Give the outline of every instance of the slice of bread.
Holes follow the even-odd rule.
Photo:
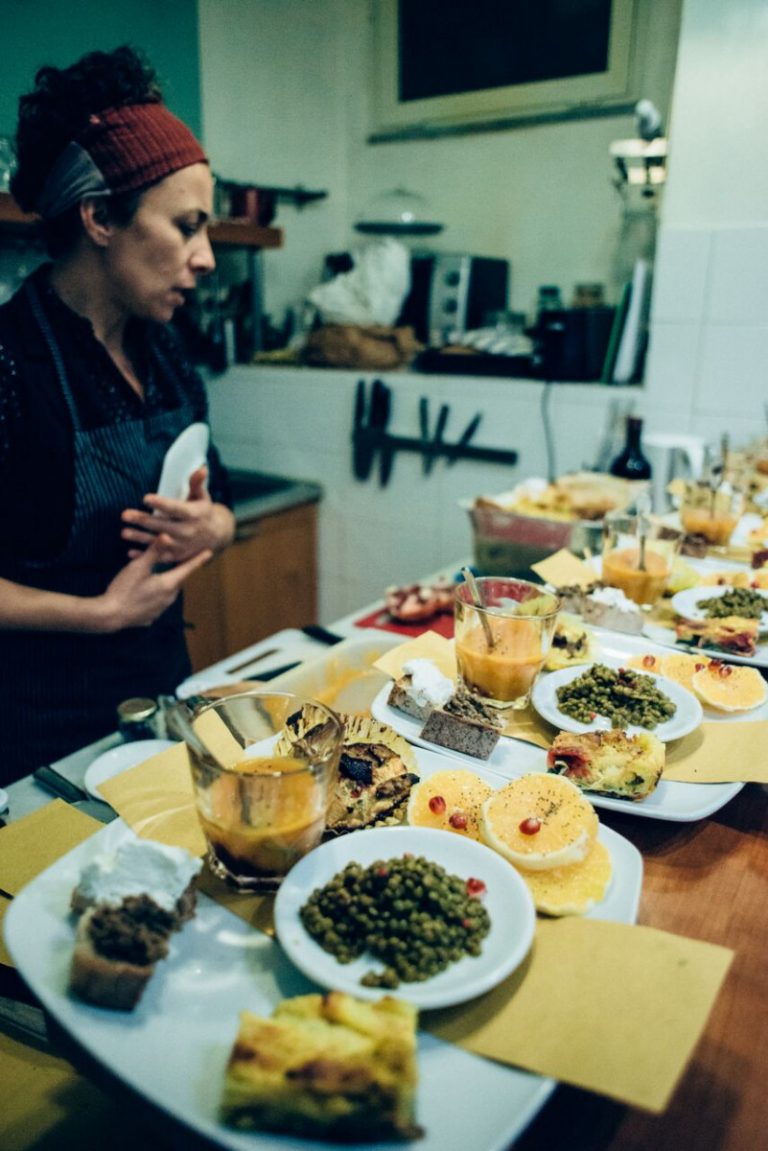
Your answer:
[[[90,908],[80,917],[70,970],[69,991],[89,1004],[130,1012],[136,1006],[154,972],[156,963],[167,956],[172,928],[170,917],[145,897],[130,897],[117,907],[104,905]]]

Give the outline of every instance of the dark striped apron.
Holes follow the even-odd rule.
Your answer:
[[[180,597],[153,625],[106,635],[28,631],[0,631],[0,783],[9,782],[41,764],[51,762],[113,731],[116,725],[116,705],[125,698],[170,693],[190,672]],[[143,496],[157,487],[165,453],[178,434],[194,420],[191,405],[179,389],[179,408],[88,431],[82,428],[61,352],[33,284],[26,285],[34,317],[53,361],[73,427],[74,475],[74,514],[69,538],[62,552],[51,561],[16,560],[0,575],[26,586],[82,596],[100,595],[127,561],[127,545],[120,535],[122,509],[142,506]],[[174,380],[173,371],[156,348],[163,370]]]

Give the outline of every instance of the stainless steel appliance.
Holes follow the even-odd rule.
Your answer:
[[[411,260],[411,287],[397,323],[412,325],[419,341],[430,347],[442,347],[452,335],[476,329],[487,323],[488,313],[507,310],[511,264],[506,260],[461,253],[413,253]]]

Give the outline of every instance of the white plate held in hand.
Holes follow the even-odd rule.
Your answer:
[[[187,427],[170,446],[165,456],[156,493],[164,498],[184,500],[188,497],[190,479],[193,473],[207,462],[207,453],[210,435],[208,425],[198,422]]]

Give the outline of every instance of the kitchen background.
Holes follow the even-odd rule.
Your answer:
[[[520,451],[518,467],[462,462],[424,475],[418,455],[397,455],[388,487],[352,478],[350,434],[357,373],[239,365],[210,380],[213,430],[231,464],[318,480],[325,488],[320,524],[320,616],[326,622],[378,596],[386,582],[415,578],[470,551],[472,537],[458,498],[510,487],[522,477],[593,463],[612,410],[634,406],[651,430],[689,431],[713,439],[726,430],[738,441],[765,427],[765,367],[768,350],[768,170],[763,139],[768,109],[768,9],[763,0],[635,0],[642,76],[636,95],[651,98],[661,111],[670,145],[667,183],[660,206],[648,353],[641,387],[561,384],[548,391],[541,382],[393,374],[383,377],[392,389],[394,432],[418,435],[417,399],[429,398],[432,422],[440,402],[452,405],[445,438],[453,441],[477,411],[484,415],[474,443]],[[169,105],[201,133],[216,173],[237,181],[326,190],[328,197],[301,208],[281,202],[275,224],[285,230],[285,247],[264,253],[265,307],[276,324],[320,281],[325,254],[361,242],[352,225],[374,198],[400,185],[423,196],[445,229],[430,242],[435,249],[506,257],[512,264],[511,309],[531,313],[539,284],[559,284],[567,302],[578,282],[601,282],[614,304],[631,250],[646,224],[629,217],[612,182],[610,144],[635,133],[631,114],[419,141],[371,144],[373,75],[372,0],[134,0],[129,11],[115,1],[2,0],[0,135],[13,130],[17,98],[40,62],[69,63],[84,51],[129,40],[143,47],[163,76]],[[4,280],[26,255],[5,244],[0,269]],[[545,408],[552,423],[548,438],[542,418]]]

